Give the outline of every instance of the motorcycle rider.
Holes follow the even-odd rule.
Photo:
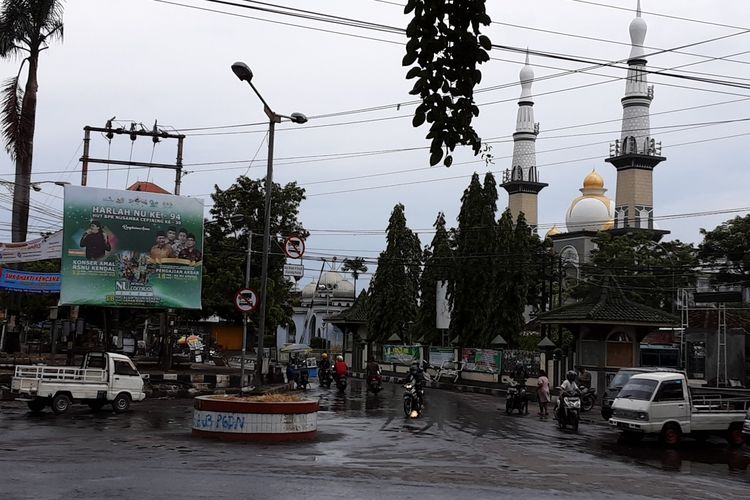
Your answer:
[[[561,392],[557,404],[555,412],[555,417],[560,418],[559,412],[564,408],[563,404],[566,397],[574,394],[579,391],[578,385],[576,383],[576,379],[577,375],[575,371],[569,370],[566,374],[566,379],[561,385]]]
[[[320,371],[326,371],[331,369],[331,364],[329,359],[328,358],[328,354],[324,352],[321,356],[321,360],[318,363],[319,372]]]
[[[343,356],[337,355],[334,367],[334,376],[337,381],[341,378],[346,378],[348,375],[348,370],[349,372],[348,366],[344,360]]]
[[[424,388],[426,381],[424,372],[418,362],[414,361],[411,365],[405,379],[400,383],[403,385],[413,381],[414,382],[420,406],[422,406],[424,401]]]

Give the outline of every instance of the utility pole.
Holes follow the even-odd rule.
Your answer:
[[[111,165],[136,166],[152,168],[162,168],[175,170],[175,177],[174,194],[179,196],[181,183],[183,146],[185,135],[181,134],[172,134],[157,128],[156,123],[151,131],[145,130],[135,130],[133,125],[129,131],[122,127],[112,128],[112,120],[108,120],[106,127],[84,126],[83,154],[80,159],[82,163],[81,186],[87,186],[88,168],[89,163],[95,163]],[[139,137],[150,137],[155,145],[163,139],[177,139],[177,152],[175,165],[168,164],[95,158],[89,157],[90,137],[92,132],[103,133],[110,140],[116,135],[128,135],[131,141],[135,141]]]
[[[136,125],[133,121],[129,130],[121,126],[116,128],[112,127],[113,118],[106,122],[105,127],[84,126],[83,154],[80,159],[82,163],[81,186],[87,186],[89,163],[96,163],[110,165],[136,166],[154,168],[170,169],[175,171],[174,194],[179,196],[180,192],[183,162],[183,146],[185,135],[169,133],[157,127],[157,121],[150,131],[143,128],[136,130]],[[160,163],[118,160],[106,158],[92,158],[89,154],[90,150],[91,132],[103,133],[110,142],[115,136],[126,135],[134,142],[139,137],[150,137],[154,146],[163,139],[177,139],[177,145],[176,161],[174,165]],[[172,361],[171,341],[173,325],[167,325],[167,310],[159,313],[160,323],[160,332],[162,343],[161,363],[164,369],[171,369]]]
[[[243,329],[242,344],[241,367],[240,392],[241,391],[245,380],[245,360],[247,344],[247,331],[248,315],[246,312],[243,316]],[[247,245],[247,258],[245,272],[245,288],[249,288],[250,279],[252,248],[252,240],[253,232],[249,230]]]

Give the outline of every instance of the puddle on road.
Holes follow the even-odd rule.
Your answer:
[[[613,440],[609,442],[600,442],[600,452],[610,457],[614,457],[641,465],[673,473],[688,474],[700,473],[712,476],[724,477],[728,474],[733,477],[745,478],[750,479],[750,450],[746,448],[730,448],[725,443],[710,441],[704,443],[688,440],[673,448],[666,448],[661,442],[648,440],[633,444],[625,444],[619,441],[613,435]]]

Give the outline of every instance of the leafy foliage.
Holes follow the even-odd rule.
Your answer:
[[[382,342],[395,333],[403,340],[408,339],[411,334],[412,322],[416,319],[418,304],[418,291],[420,270],[421,250],[418,236],[407,227],[403,204],[396,204],[390,217],[386,237],[387,243],[386,248],[379,256],[377,269],[370,284],[368,306],[368,326],[371,340]]]
[[[341,269],[345,272],[351,273],[354,280],[354,295],[356,298],[356,285],[358,277],[362,274],[367,272],[368,268],[365,263],[365,259],[361,257],[356,257],[352,259],[345,258]]]
[[[705,238],[699,246],[699,258],[707,264],[711,264],[717,273],[711,277],[718,283],[743,283],[747,284],[750,279],[750,214],[743,217],[737,217],[721,224],[711,231],[700,229],[701,233]]]
[[[250,286],[260,291],[260,283],[264,221],[265,181],[241,176],[225,191],[216,186],[212,197],[214,204],[210,211],[215,220],[206,224],[206,237],[204,243],[203,316],[216,314],[224,318],[240,321],[240,316],[233,307],[232,300],[235,291],[244,285],[248,235],[253,232]],[[291,182],[283,187],[274,182],[272,194],[271,239],[269,262],[268,305],[266,312],[266,332],[275,332],[277,325],[290,323],[292,313],[289,298],[292,285],[283,275],[283,265],[286,259],[281,249],[283,238],[293,233],[305,238],[308,234],[298,219],[299,206],[304,197],[304,189]],[[250,321],[257,323],[257,312],[250,315]]]
[[[494,242],[494,237],[487,239],[482,234],[482,229],[494,231],[494,219],[490,228],[482,227],[485,198],[478,174],[474,173],[469,184],[462,197],[462,203],[458,218],[458,226],[456,230],[456,245],[453,278],[448,289],[448,298],[452,309],[451,316],[451,336],[458,337],[462,345],[475,346],[484,330],[488,314],[484,299],[481,295],[492,280],[492,271],[488,269],[492,248],[489,253],[486,248]]]
[[[40,52],[48,47],[49,42],[63,37],[63,2],[59,0],[4,0],[0,14],[0,57],[6,58],[23,57],[17,76],[7,80],[2,89],[2,104],[0,108],[3,138],[10,157],[16,162],[14,196],[14,208],[12,220],[12,233],[13,241],[25,241],[28,225],[30,180],[31,176],[38,87],[37,72]],[[27,78],[22,92],[20,84],[20,75],[25,63],[28,63]]]
[[[677,240],[656,244],[651,233],[640,231],[617,236],[602,231],[593,241],[598,246],[592,252],[590,261],[582,266],[582,279],[572,292],[574,297],[583,297],[602,286],[607,286],[610,276],[614,277],[627,298],[639,303],[672,312],[677,289],[694,285],[696,277],[697,258],[695,250],[691,244],[685,244]]]
[[[406,75],[406,79],[416,79],[410,94],[420,96],[422,103],[416,108],[412,124],[417,128],[425,122],[432,124],[426,138],[431,140],[430,153],[430,164],[435,165],[442,160],[446,167],[450,167],[453,160],[450,154],[457,145],[470,145],[476,156],[480,151],[482,141],[472,126],[472,119],[479,115],[479,108],[474,104],[473,88],[481,82],[482,74],[477,66],[489,60],[488,52],[492,44],[488,37],[480,34],[480,27],[489,25],[491,21],[485,10],[485,0],[408,0],[404,12],[413,16],[406,30],[408,41],[402,65],[411,67]]]
[[[439,344],[441,339],[436,324],[437,302],[436,297],[438,283],[451,280],[453,268],[453,253],[451,237],[446,228],[445,215],[440,211],[434,224],[436,231],[429,247],[424,249],[423,256],[424,267],[420,279],[420,303],[415,326],[415,336],[424,338],[424,343],[431,344]]]

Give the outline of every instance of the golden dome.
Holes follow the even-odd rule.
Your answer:
[[[598,172],[597,173],[595,169],[584,179],[583,184],[584,189],[591,189],[589,188],[598,189],[602,189],[604,186],[604,180]]]
[[[561,232],[556,226],[557,225],[553,225],[552,228],[549,229],[545,235],[545,239],[562,233]]]

